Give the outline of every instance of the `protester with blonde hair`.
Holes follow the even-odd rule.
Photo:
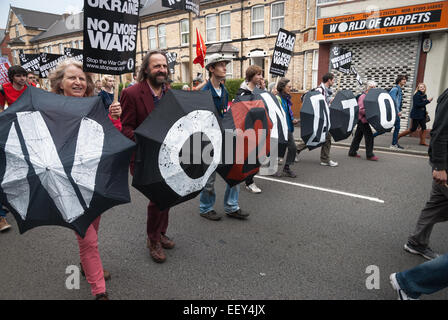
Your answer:
[[[107,111],[112,103],[113,103],[114,99],[115,80],[114,76],[107,75],[103,77],[102,82],[102,89],[99,93],[98,95],[101,96],[102,99],[106,109]]]
[[[411,133],[416,131],[419,125],[421,129],[420,136],[420,145],[428,146],[425,140],[426,138],[426,118],[427,114],[426,105],[430,103],[434,98],[427,99],[426,91],[427,89],[425,83],[419,83],[414,93],[413,100],[413,106],[411,110],[410,116],[411,120],[411,127],[404,131],[398,135],[398,139]]]
[[[91,287],[91,291],[97,300],[108,300],[108,296],[105,285],[105,280],[110,279],[110,274],[103,269],[98,249],[98,231],[101,215],[92,222],[87,230],[84,239],[77,234],[81,264],[81,272],[85,274],[87,280]],[[67,59],[57,66],[57,67],[50,75],[51,91],[56,94],[80,98],[92,96],[94,93],[94,84],[90,74],[83,72],[82,63],[72,59]],[[109,117],[117,129],[121,131],[121,123],[120,119],[121,111],[120,103],[111,103],[109,110]]]
[[[364,104],[364,100],[369,90],[376,87],[378,85],[373,81],[367,81],[365,90],[358,99],[359,110],[358,117],[358,122],[357,127],[354,138],[353,138],[348,155],[351,157],[355,157],[360,158],[360,156],[357,152],[361,141],[363,136],[364,136],[366,148],[366,154],[367,160],[378,161],[378,157],[374,155],[373,151],[374,145],[374,140],[372,131],[370,126],[366,118],[366,113]]]

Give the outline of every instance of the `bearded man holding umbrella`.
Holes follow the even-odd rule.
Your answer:
[[[122,113],[123,134],[129,138],[135,141],[135,137],[134,132],[154,109],[165,94],[168,89],[167,84],[169,74],[168,61],[165,52],[156,50],[148,53],[144,58],[137,79],[138,83],[123,90],[121,97]],[[149,249],[151,258],[156,262],[161,263],[167,259],[163,249],[170,249],[174,247],[175,243],[165,235],[168,225],[168,217],[169,209],[160,210],[155,203],[150,201],[148,205],[147,214],[147,246]],[[134,160],[132,158],[130,168],[131,174],[134,175]]]

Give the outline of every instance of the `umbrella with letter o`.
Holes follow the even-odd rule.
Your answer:
[[[110,121],[100,97],[79,98],[57,95],[29,86],[13,106],[0,114],[0,202],[7,206],[15,218],[21,233],[38,226],[47,225],[57,225],[67,227],[74,230],[83,237],[90,224],[105,211],[114,206],[130,202],[128,182],[128,167],[135,144],[119,132]]]
[[[230,186],[236,185],[243,181],[250,176],[258,172],[262,162],[265,160],[270,151],[270,138],[272,127],[272,122],[265,107],[263,100],[251,100],[247,101],[239,101],[232,104],[228,112],[226,112],[223,119],[224,139],[222,157],[222,164],[218,167],[217,171]]]
[[[330,114],[328,106],[323,95],[317,91],[310,91],[305,96],[300,113],[301,133],[301,138],[305,143],[309,150],[317,148],[324,144],[326,139],[326,136],[330,128]]]
[[[394,102],[391,96],[385,89],[374,88],[369,90],[364,100],[364,105],[366,114],[366,118],[369,124],[378,132],[390,132],[394,126],[397,116]]]
[[[163,210],[196,197],[204,187],[210,176],[216,169],[221,159],[222,137],[222,129],[218,114],[209,91],[194,91],[168,90],[157,106],[135,131],[137,147],[132,185]]]
[[[331,126],[330,131],[331,135],[335,141],[340,141],[348,138],[352,132],[354,127],[357,122],[358,118],[359,107],[355,97],[351,90],[342,90],[337,93],[331,104],[329,108],[330,112]]]

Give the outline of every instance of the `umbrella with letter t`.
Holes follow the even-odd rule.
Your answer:
[[[135,131],[136,140],[138,145],[135,160],[135,168],[132,185],[158,206],[162,210],[196,197],[204,187],[210,176],[216,169],[221,159],[222,137],[222,129],[218,114],[211,95],[209,91],[194,91],[168,90],[157,106]]]
[[[329,131],[335,141],[340,141],[348,138],[352,132],[354,127],[358,120],[358,116],[359,108],[355,97],[350,90],[343,90],[339,91],[331,103],[329,110],[330,110],[331,127]]]
[[[53,94],[30,86],[12,106],[0,114],[0,200],[13,214],[22,233],[32,228],[43,225],[57,225],[67,227],[74,230],[83,237],[91,222],[111,207],[130,202],[128,182],[128,167],[135,144],[124,136],[114,127],[105,111],[100,97],[78,98]]]

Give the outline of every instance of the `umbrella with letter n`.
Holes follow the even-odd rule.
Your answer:
[[[329,129],[331,135],[335,141],[340,141],[348,138],[352,132],[354,127],[357,122],[359,109],[356,99],[352,92],[349,90],[342,90],[337,93],[331,104],[329,108],[330,112],[331,126],[330,131]]]
[[[251,100],[234,102],[225,114],[223,119],[224,137],[222,156],[222,162],[217,171],[230,186],[234,186],[245,180],[250,176],[257,173],[261,165],[265,160],[270,151],[270,138],[272,127],[272,122],[265,107],[263,100],[262,99]]]
[[[130,202],[128,182],[128,167],[135,144],[124,136],[114,127],[105,111],[100,97],[81,98],[67,97],[47,92],[30,86],[14,104],[0,115],[0,202],[7,206],[15,217],[21,233],[38,226],[47,225],[57,225],[67,227],[74,230],[83,237],[91,222],[111,207]]]
[[[365,111],[367,120],[370,125],[379,133],[390,132],[394,126],[397,116],[394,101],[390,95],[385,89],[374,88],[369,90],[365,97],[364,102]]]
[[[323,95],[317,91],[310,91],[305,96],[300,113],[301,133],[301,138],[305,143],[309,150],[317,148],[324,144],[331,125],[330,122],[330,114],[328,106]]]
[[[210,176],[216,169],[221,159],[222,137],[222,129],[218,114],[211,95],[209,91],[194,91],[168,90],[157,106],[135,131],[137,147],[132,185],[163,210],[196,197],[203,189]]]

